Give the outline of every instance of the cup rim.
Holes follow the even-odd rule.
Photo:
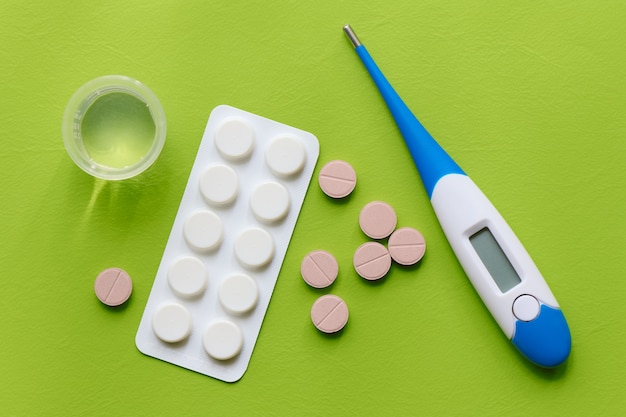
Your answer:
[[[166,122],[165,113],[161,104],[157,97],[146,85],[135,79],[122,75],[106,75],[89,81],[80,87],[73,95],[66,106],[63,117],[62,130],[64,145],[70,157],[78,167],[92,176],[107,180],[122,180],[136,176],[148,169],[157,159],[165,143],[166,133]],[[119,92],[129,94],[145,103],[149,110],[155,126],[155,132],[152,145],[147,153],[138,161],[134,164],[120,168],[111,167],[96,163],[88,157],[80,139],[80,127],[82,119],[90,107],[99,97],[114,92]]]

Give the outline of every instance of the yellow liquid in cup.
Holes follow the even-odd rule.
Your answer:
[[[111,92],[96,99],[87,110],[83,117],[80,127],[84,147],[93,163],[113,168],[124,168],[138,163],[150,150],[155,139],[156,127],[148,106],[142,101],[130,94],[119,92]]]

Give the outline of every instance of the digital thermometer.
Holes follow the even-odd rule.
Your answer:
[[[392,87],[348,24],[344,30],[384,99],[403,136],[424,184],[435,212],[445,234],[461,265],[481,298],[505,334],[526,358],[541,367],[555,367],[566,361],[571,349],[571,338],[568,325],[556,299],[533,261],[512,230],[497,210],[476,185],[430,135],[412,113]]]

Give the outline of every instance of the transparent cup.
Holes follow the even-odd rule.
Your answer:
[[[143,172],[153,164],[158,157],[164,145],[166,136],[166,120],[164,111],[156,95],[146,86],[137,80],[122,75],[108,75],[89,81],[77,90],[68,103],[63,116],[62,132],[65,147],[72,160],[83,170],[94,177],[110,180],[121,180],[133,177]]]

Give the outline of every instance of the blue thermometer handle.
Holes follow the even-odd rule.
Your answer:
[[[556,367],[566,360],[571,350],[571,338],[569,328],[559,305],[543,277],[521,243],[502,216],[477,186],[429,134],[392,87],[349,25],[344,30],[385,101],[404,139],[422,179],[434,210],[445,234],[460,263],[477,292],[505,334],[526,358],[541,367]]]

